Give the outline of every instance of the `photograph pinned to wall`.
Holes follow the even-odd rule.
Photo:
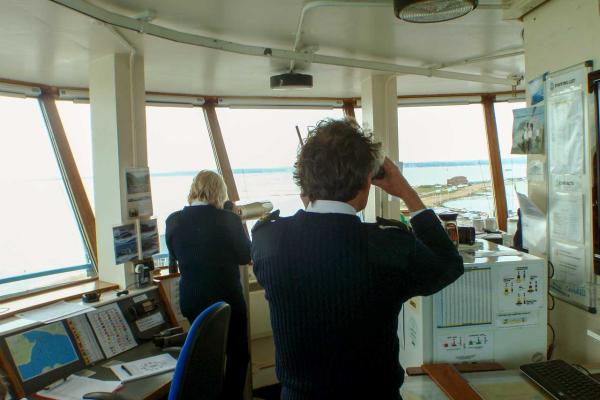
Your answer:
[[[545,116],[544,107],[528,107],[530,108],[517,109],[513,110],[514,121],[513,122],[513,142],[511,154],[544,154],[544,136]]]
[[[113,227],[113,238],[115,257],[115,263],[120,264],[137,259],[137,234],[135,224],[134,223]]]
[[[128,214],[129,218],[136,218],[142,216],[151,216],[153,212],[149,169],[145,167],[138,168],[128,167],[125,171],[126,186],[127,206]]]
[[[159,243],[159,237],[156,219],[150,219],[152,220],[140,221],[141,248],[142,246],[142,258],[148,258],[155,254],[159,253],[160,244]]]

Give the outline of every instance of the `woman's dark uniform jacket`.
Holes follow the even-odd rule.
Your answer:
[[[398,399],[404,373],[398,361],[398,316],[403,303],[414,296],[433,294],[457,279],[464,271],[462,260],[433,211],[425,210],[411,220],[413,230],[398,221],[379,220],[377,224],[363,223],[354,215],[329,213],[323,214],[300,211],[292,217],[266,219],[254,227],[252,255],[255,273],[266,294],[269,304],[276,348],[276,371],[282,386],[282,399],[352,399],[357,398]]]
[[[166,242],[170,255],[177,260],[181,274],[180,285],[180,304],[182,313],[191,323],[205,308],[218,301],[224,301],[230,304],[232,309],[227,350],[227,371],[224,384],[224,388],[235,393],[243,387],[249,359],[247,337],[247,319],[246,306],[240,280],[239,265],[250,264],[250,243],[239,217],[232,212],[218,209],[211,205],[193,205],[173,213],[166,219]],[[223,398],[234,398],[238,395],[229,397],[225,394]]]

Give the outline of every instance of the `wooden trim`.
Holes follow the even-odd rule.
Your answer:
[[[506,231],[507,225],[507,206],[506,193],[502,166],[502,162],[500,154],[498,137],[494,106],[495,96],[482,96],[482,103],[484,110],[490,167],[491,171],[497,223],[500,230]]]
[[[163,280],[168,279],[175,278],[180,276],[180,272],[174,272],[176,273],[169,272],[169,268],[167,267],[159,267],[152,272],[152,279],[157,283]]]
[[[51,290],[42,293],[38,293],[16,299],[13,299],[0,303],[0,308],[7,308],[8,310],[0,315],[0,320],[11,317],[18,313],[45,306],[61,300],[69,300],[78,299],[84,293],[95,291],[104,292],[119,289],[118,285],[94,279],[92,282],[79,283],[69,287]]]
[[[590,94],[594,92],[594,84],[598,81],[600,81],[600,70],[595,70],[597,71],[590,72],[588,75],[588,93],[590,93]]]
[[[92,277],[74,281],[57,284],[56,286],[52,286],[48,287],[38,290],[19,293],[12,296],[9,296],[1,300],[0,301],[0,308],[5,303],[9,303],[18,300],[23,299],[42,294],[75,286],[91,282],[97,281],[100,279],[97,277]]]
[[[457,400],[483,400],[477,393],[451,364],[427,364],[422,366],[429,376],[437,385],[450,399]]]
[[[274,100],[272,99],[291,100],[334,100],[338,101],[343,99],[338,97],[313,97],[271,96],[223,96],[189,93],[177,93],[169,92],[149,91],[145,94],[152,95],[160,95],[190,97],[199,97],[207,99],[216,99],[220,98],[225,99],[231,98],[248,99],[254,99],[258,100],[263,99]],[[444,97],[470,97],[495,96],[517,94],[524,94],[525,90],[518,90],[516,91],[511,91],[491,92],[487,93],[481,92],[459,93],[447,93],[402,95],[396,97],[400,99],[429,98]],[[58,89],[77,90],[89,90],[88,88],[80,87],[59,86],[23,81],[0,78],[0,82],[20,85],[37,87],[41,88],[43,93],[58,96]],[[345,99],[356,101],[360,99],[359,97]],[[216,102],[214,106],[219,106]]]
[[[498,371],[504,371],[505,369],[501,364],[492,362],[476,362],[472,363],[460,363],[452,364],[457,370],[458,372],[463,373],[485,372]],[[410,367],[406,369],[407,376],[412,376],[427,375],[427,374],[422,367]]]
[[[58,112],[54,97],[49,94],[42,94],[39,98],[39,103],[46,122],[47,128],[59,165],[65,183],[74,208],[75,213],[81,228],[93,266],[97,267],[97,257],[96,228],[95,217],[79,172]]]
[[[15,393],[19,399],[27,397],[22,386],[19,378],[16,372],[7,358],[8,354],[3,354],[3,352],[0,352],[0,364],[5,373],[8,380],[12,387],[11,388]],[[6,397],[9,398],[9,396]]]
[[[173,326],[180,326],[178,322],[172,307],[170,297],[168,297],[164,287],[165,281],[158,283],[158,288],[159,296],[164,304],[165,310],[168,316],[170,321]]]
[[[234,202],[240,200],[231,166],[228,157],[227,152],[215,108],[216,99],[207,99],[205,104],[203,106],[207,127],[216,161],[217,167],[224,180],[227,187],[229,200]]]
[[[355,119],[355,113],[354,109],[356,102],[354,99],[344,99],[343,102],[343,107],[342,107],[344,114],[345,117]]]

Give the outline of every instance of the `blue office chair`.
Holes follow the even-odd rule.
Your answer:
[[[224,302],[218,302],[205,309],[193,322],[178,358],[169,393],[169,400],[183,400],[187,399],[204,400],[216,400],[220,398],[222,391],[225,367],[225,356],[231,310],[229,305]],[[95,392],[84,395],[83,399],[112,400],[121,400],[124,398],[116,393],[105,393]]]
[[[229,305],[224,302],[218,302],[207,308],[194,320],[178,359],[169,394],[169,400],[195,399],[200,400],[216,400],[221,396],[225,367],[225,355],[231,310]]]

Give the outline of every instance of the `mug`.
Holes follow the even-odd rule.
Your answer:
[[[484,230],[485,224],[483,219],[481,218],[474,218],[473,221],[473,226],[476,232],[483,232]]]
[[[495,218],[487,218],[485,221],[485,230],[492,232],[496,232],[497,230],[497,223]]]

